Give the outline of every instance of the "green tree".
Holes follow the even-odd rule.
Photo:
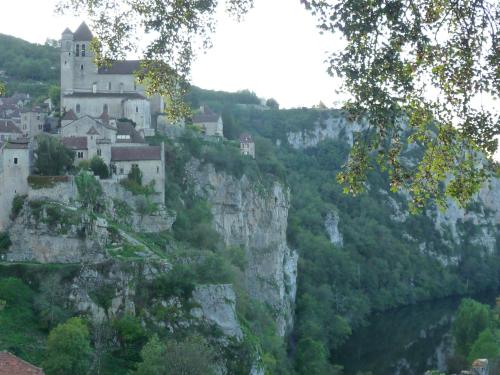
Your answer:
[[[473,103],[484,96],[498,99],[500,90],[500,52],[498,38],[500,23],[498,0],[482,1],[395,0],[390,2],[363,0],[327,1],[303,0],[304,7],[317,17],[320,31],[341,35],[347,42],[346,47],[331,56],[329,73],[342,77],[346,90],[353,98],[344,106],[351,119],[369,119],[371,131],[356,140],[349,159],[338,178],[347,192],[358,193],[364,190],[367,174],[374,158],[389,171],[391,189],[407,188],[413,198],[413,208],[421,208],[429,198],[436,198],[441,205],[446,204],[445,195],[453,197],[463,206],[491,173],[491,164],[482,160],[483,154],[490,159],[497,148],[495,136],[500,134],[499,114],[494,105],[477,106]],[[122,58],[131,47],[136,47],[140,39],[134,37],[145,30],[157,32],[145,48],[143,67],[139,73],[140,80],[145,83],[150,92],[160,92],[166,96],[171,116],[180,117],[187,115],[183,100],[194,54],[194,39],[202,37],[204,46],[210,46],[210,36],[214,29],[214,17],[219,1],[187,2],[168,0],[144,4],[131,0],[123,0],[124,7],[113,7],[114,0],[61,0],[59,11],[73,10],[90,14],[98,37],[93,43],[100,65],[113,58]],[[423,146],[424,155],[416,166],[408,166],[401,162],[400,154],[403,149],[401,139],[405,129],[412,133],[411,140]],[[226,0],[228,12],[240,19],[253,5],[254,0]],[[101,22],[110,17],[110,8],[118,22]],[[438,94],[429,96],[430,91]]]
[[[11,246],[11,242],[10,237],[8,232],[1,232],[0,230],[0,255],[3,251],[4,252]]]
[[[108,178],[110,174],[109,171],[108,167],[105,163],[103,159],[96,155],[91,159],[90,164],[90,168],[93,172],[94,174],[98,176],[102,179],[104,179]]]
[[[35,152],[35,167],[40,175],[53,176],[60,175],[67,171],[73,164],[75,153],[71,150],[67,149],[57,138],[47,135],[41,135],[36,137],[38,146]]]
[[[78,192],[78,199],[82,202],[83,206],[92,210],[99,210],[103,204],[103,191],[101,186],[99,182],[94,175],[84,170],[82,170],[75,178],[75,182],[77,186]]]
[[[59,112],[60,108],[60,101],[61,93],[60,86],[54,85],[53,85],[49,87],[49,91],[48,94],[52,104],[55,111]]]
[[[6,85],[2,82],[0,80],[0,96],[2,96],[6,95],[7,90],[6,89]]]
[[[91,350],[89,336],[89,332],[85,322],[80,318],[72,318],[63,324],[59,325],[50,332],[47,342],[46,359],[43,363],[43,367],[47,375],[86,375],[89,369],[90,365]]]
[[[142,186],[142,179],[143,177],[142,172],[138,166],[134,164],[128,174],[128,178],[129,180],[134,182],[140,186]]]
[[[272,109],[277,110],[279,109],[279,103],[273,98],[269,98],[271,99],[267,99],[266,104],[266,106]]]
[[[39,292],[36,296],[34,302],[35,309],[38,311],[40,321],[44,329],[50,330],[56,325],[67,319],[69,314],[63,307],[67,296],[66,290],[61,282],[61,276],[57,274],[53,274],[44,278],[41,282],[39,288]]]
[[[470,364],[475,360],[481,358],[486,358],[490,360],[497,359],[500,354],[500,343],[497,337],[493,333],[490,329],[486,329],[480,333],[477,339],[473,344],[468,355],[468,360]]]
[[[489,310],[488,306],[467,298],[468,299],[463,299],[459,307],[456,318],[453,324],[453,332],[456,342],[456,349],[457,353],[465,357],[469,354],[471,347],[478,337],[480,333],[488,327],[489,321]]]
[[[324,375],[337,373],[328,362],[328,352],[322,344],[309,338],[300,341],[297,345],[296,368],[299,374]]]
[[[143,360],[137,367],[136,375],[183,375],[187,374],[194,375],[211,375],[215,374],[215,358],[214,353],[210,346],[199,336],[190,337],[184,340],[179,342],[171,340],[163,345],[155,335],[144,347],[141,352],[141,356]]]

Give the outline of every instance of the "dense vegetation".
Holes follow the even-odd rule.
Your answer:
[[[11,36],[0,34],[0,49],[2,52],[0,55],[0,69],[3,73],[0,76],[0,81],[5,81],[7,88],[7,96],[16,92],[28,93],[35,99],[41,96],[46,98],[49,94],[49,88],[53,85],[57,85],[60,77],[60,53],[56,42],[49,42],[44,45],[33,44]]]

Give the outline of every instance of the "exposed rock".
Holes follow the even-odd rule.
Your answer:
[[[219,328],[226,336],[233,337],[240,340],[244,337],[236,315],[236,296],[231,285],[226,284],[224,285],[203,285],[197,286],[193,292],[193,298],[201,307],[192,309],[191,314],[198,319],[202,318]]]
[[[223,172],[217,172],[212,165],[202,165],[194,159],[187,167],[187,175],[193,183],[196,194],[206,198],[211,205],[215,228],[227,245],[238,245],[246,249],[247,267],[245,271],[245,284],[250,296],[271,306],[275,313],[279,335],[284,335],[293,323],[293,307],[296,291],[297,253],[289,248],[286,242],[286,233],[289,203],[289,191],[276,182],[266,189],[257,185],[244,176],[240,179]]]
[[[313,129],[298,131],[300,132],[288,132],[287,137],[288,142],[294,149],[303,149],[317,146],[320,142],[328,139],[333,140],[344,139],[351,147],[354,143],[354,133],[361,132],[367,128],[367,123],[363,122],[349,122],[343,115],[338,117],[330,117],[323,121],[321,125],[318,123]]]
[[[325,228],[328,234],[331,243],[339,248],[343,248],[343,236],[338,227],[340,220],[338,213],[333,212],[329,212],[326,217],[325,222]]]

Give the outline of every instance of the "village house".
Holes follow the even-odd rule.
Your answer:
[[[32,138],[44,132],[44,128],[48,115],[47,113],[43,111],[40,107],[33,107],[35,108],[21,110],[21,130],[26,137]]]
[[[208,106],[204,105],[205,106],[201,106],[199,112],[194,115],[192,119],[193,125],[199,128],[203,133],[208,136],[216,136],[223,137],[223,124],[222,117],[211,110]]]
[[[44,375],[44,371],[40,368],[33,365],[6,351],[2,351],[0,354],[0,375]]]
[[[255,144],[251,135],[247,133],[244,133],[240,135],[240,151],[242,155],[248,155],[252,157],[253,158],[255,158]]]
[[[16,139],[21,137],[23,133],[22,132],[19,128],[14,122],[13,120],[9,119],[0,119],[0,142],[3,141]]]

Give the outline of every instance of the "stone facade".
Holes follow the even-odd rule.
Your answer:
[[[252,138],[248,133],[245,133],[240,136],[240,151],[242,155],[246,155],[250,156],[255,159],[255,144]]]
[[[214,136],[223,137],[223,124],[222,117],[214,112],[207,106],[201,106],[200,111],[193,116],[192,121],[194,126],[200,128],[204,135],[210,136]]]
[[[21,130],[26,137],[32,138],[44,132],[44,126],[47,118],[47,114],[40,109],[34,108],[33,109],[25,110],[21,111]]]

